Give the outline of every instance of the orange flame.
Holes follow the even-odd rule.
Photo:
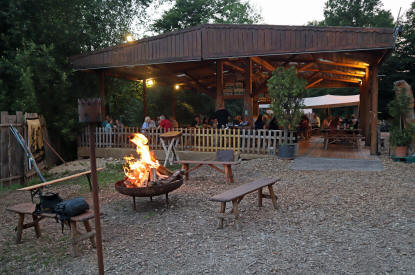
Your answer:
[[[147,186],[148,181],[151,167],[157,169],[160,165],[159,163],[151,153],[149,149],[148,143],[148,139],[143,135],[137,132],[130,141],[136,145],[136,151],[139,156],[139,159],[136,159],[133,155],[124,157],[125,163],[123,168],[129,184],[135,187],[143,187]]]

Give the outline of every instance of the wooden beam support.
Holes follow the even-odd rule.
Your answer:
[[[343,79],[339,78],[341,79],[337,78],[323,78],[326,80],[341,82],[354,83],[358,84],[362,83],[362,80],[358,79]]]
[[[187,82],[189,85],[195,88],[200,90],[210,96],[214,98],[216,97],[216,94],[212,91],[207,88],[198,80],[192,76],[187,72],[184,72],[184,74],[192,81]]]
[[[224,86],[223,67],[223,61],[219,60],[216,63],[216,109],[218,109],[222,107],[226,107],[224,105],[223,88]]]
[[[223,65],[227,66],[237,71],[244,73],[245,71],[245,69],[241,67],[231,63],[232,62],[227,61],[223,61]]]
[[[100,74],[100,87],[101,105],[101,112],[102,118],[104,121],[107,114],[106,113],[106,108],[105,103],[106,105],[105,96],[105,75],[104,71],[101,71]]]
[[[262,58],[261,58],[257,56],[253,57],[250,57],[250,61],[251,60],[259,65],[260,65],[266,69],[267,70],[271,72],[275,70],[275,66],[274,66],[267,61]]]
[[[299,68],[298,70],[297,68],[297,73],[300,72],[307,70],[309,68],[314,65],[314,62],[310,62],[312,63],[309,63],[305,65],[304,66]]]
[[[353,64],[347,63],[341,63],[332,61],[320,60],[315,61],[320,64],[324,64],[328,65],[337,66],[347,67],[354,68],[364,69],[368,67],[364,65]]]
[[[306,89],[308,89],[316,85],[324,80],[325,79],[321,78],[319,79],[318,79],[311,83],[306,86]]]
[[[248,121],[250,126],[253,126],[253,100],[252,79],[252,74],[253,64],[251,59],[249,58],[247,61],[247,71],[245,75],[244,105],[244,114],[243,112],[244,121]]]
[[[370,97],[371,103],[370,121],[371,123],[370,130],[371,134],[370,141],[370,151],[371,155],[375,155],[378,153],[377,150],[377,141],[378,143],[377,137],[378,137],[377,133],[378,111],[378,64],[374,65],[371,71],[371,99]]]
[[[148,112],[147,97],[147,92],[146,79],[144,79],[143,82],[143,101],[144,115],[147,116],[148,116]]]
[[[314,72],[318,72],[332,74],[340,75],[351,76],[358,77],[362,78],[365,77],[365,74],[362,74],[350,72],[346,72],[335,70],[328,70],[310,69],[305,69],[304,71]]]

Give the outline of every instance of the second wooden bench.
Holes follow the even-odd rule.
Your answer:
[[[238,208],[239,204],[244,197],[246,195],[253,192],[258,191],[258,206],[262,208],[262,199],[265,198],[271,199],[274,209],[277,209],[277,197],[273,190],[273,185],[280,179],[262,179],[249,183],[245,184],[220,194],[216,195],[209,200],[219,202],[221,203],[220,212],[218,216],[219,220],[218,228],[223,228],[224,218],[231,217],[235,219],[235,224],[238,230],[239,228],[239,210]],[[230,213],[225,213],[226,205],[227,202],[232,202],[232,209]],[[263,190],[264,186],[268,188],[269,194],[264,194]]]

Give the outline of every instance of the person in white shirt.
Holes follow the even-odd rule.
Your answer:
[[[144,123],[143,123],[141,128],[143,133],[147,129],[151,128],[155,128],[156,127],[154,121],[148,116],[146,116],[145,119]]]

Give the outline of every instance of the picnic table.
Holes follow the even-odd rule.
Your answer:
[[[343,144],[347,143],[351,144],[357,148],[358,150],[360,147],[360,142],[364,137],[360,134],[361,130],[359,129],[322,129],[321,132],[323,134],[324,140],[324,149],[327,150],[328,148],[328,144],[339,143]]]

